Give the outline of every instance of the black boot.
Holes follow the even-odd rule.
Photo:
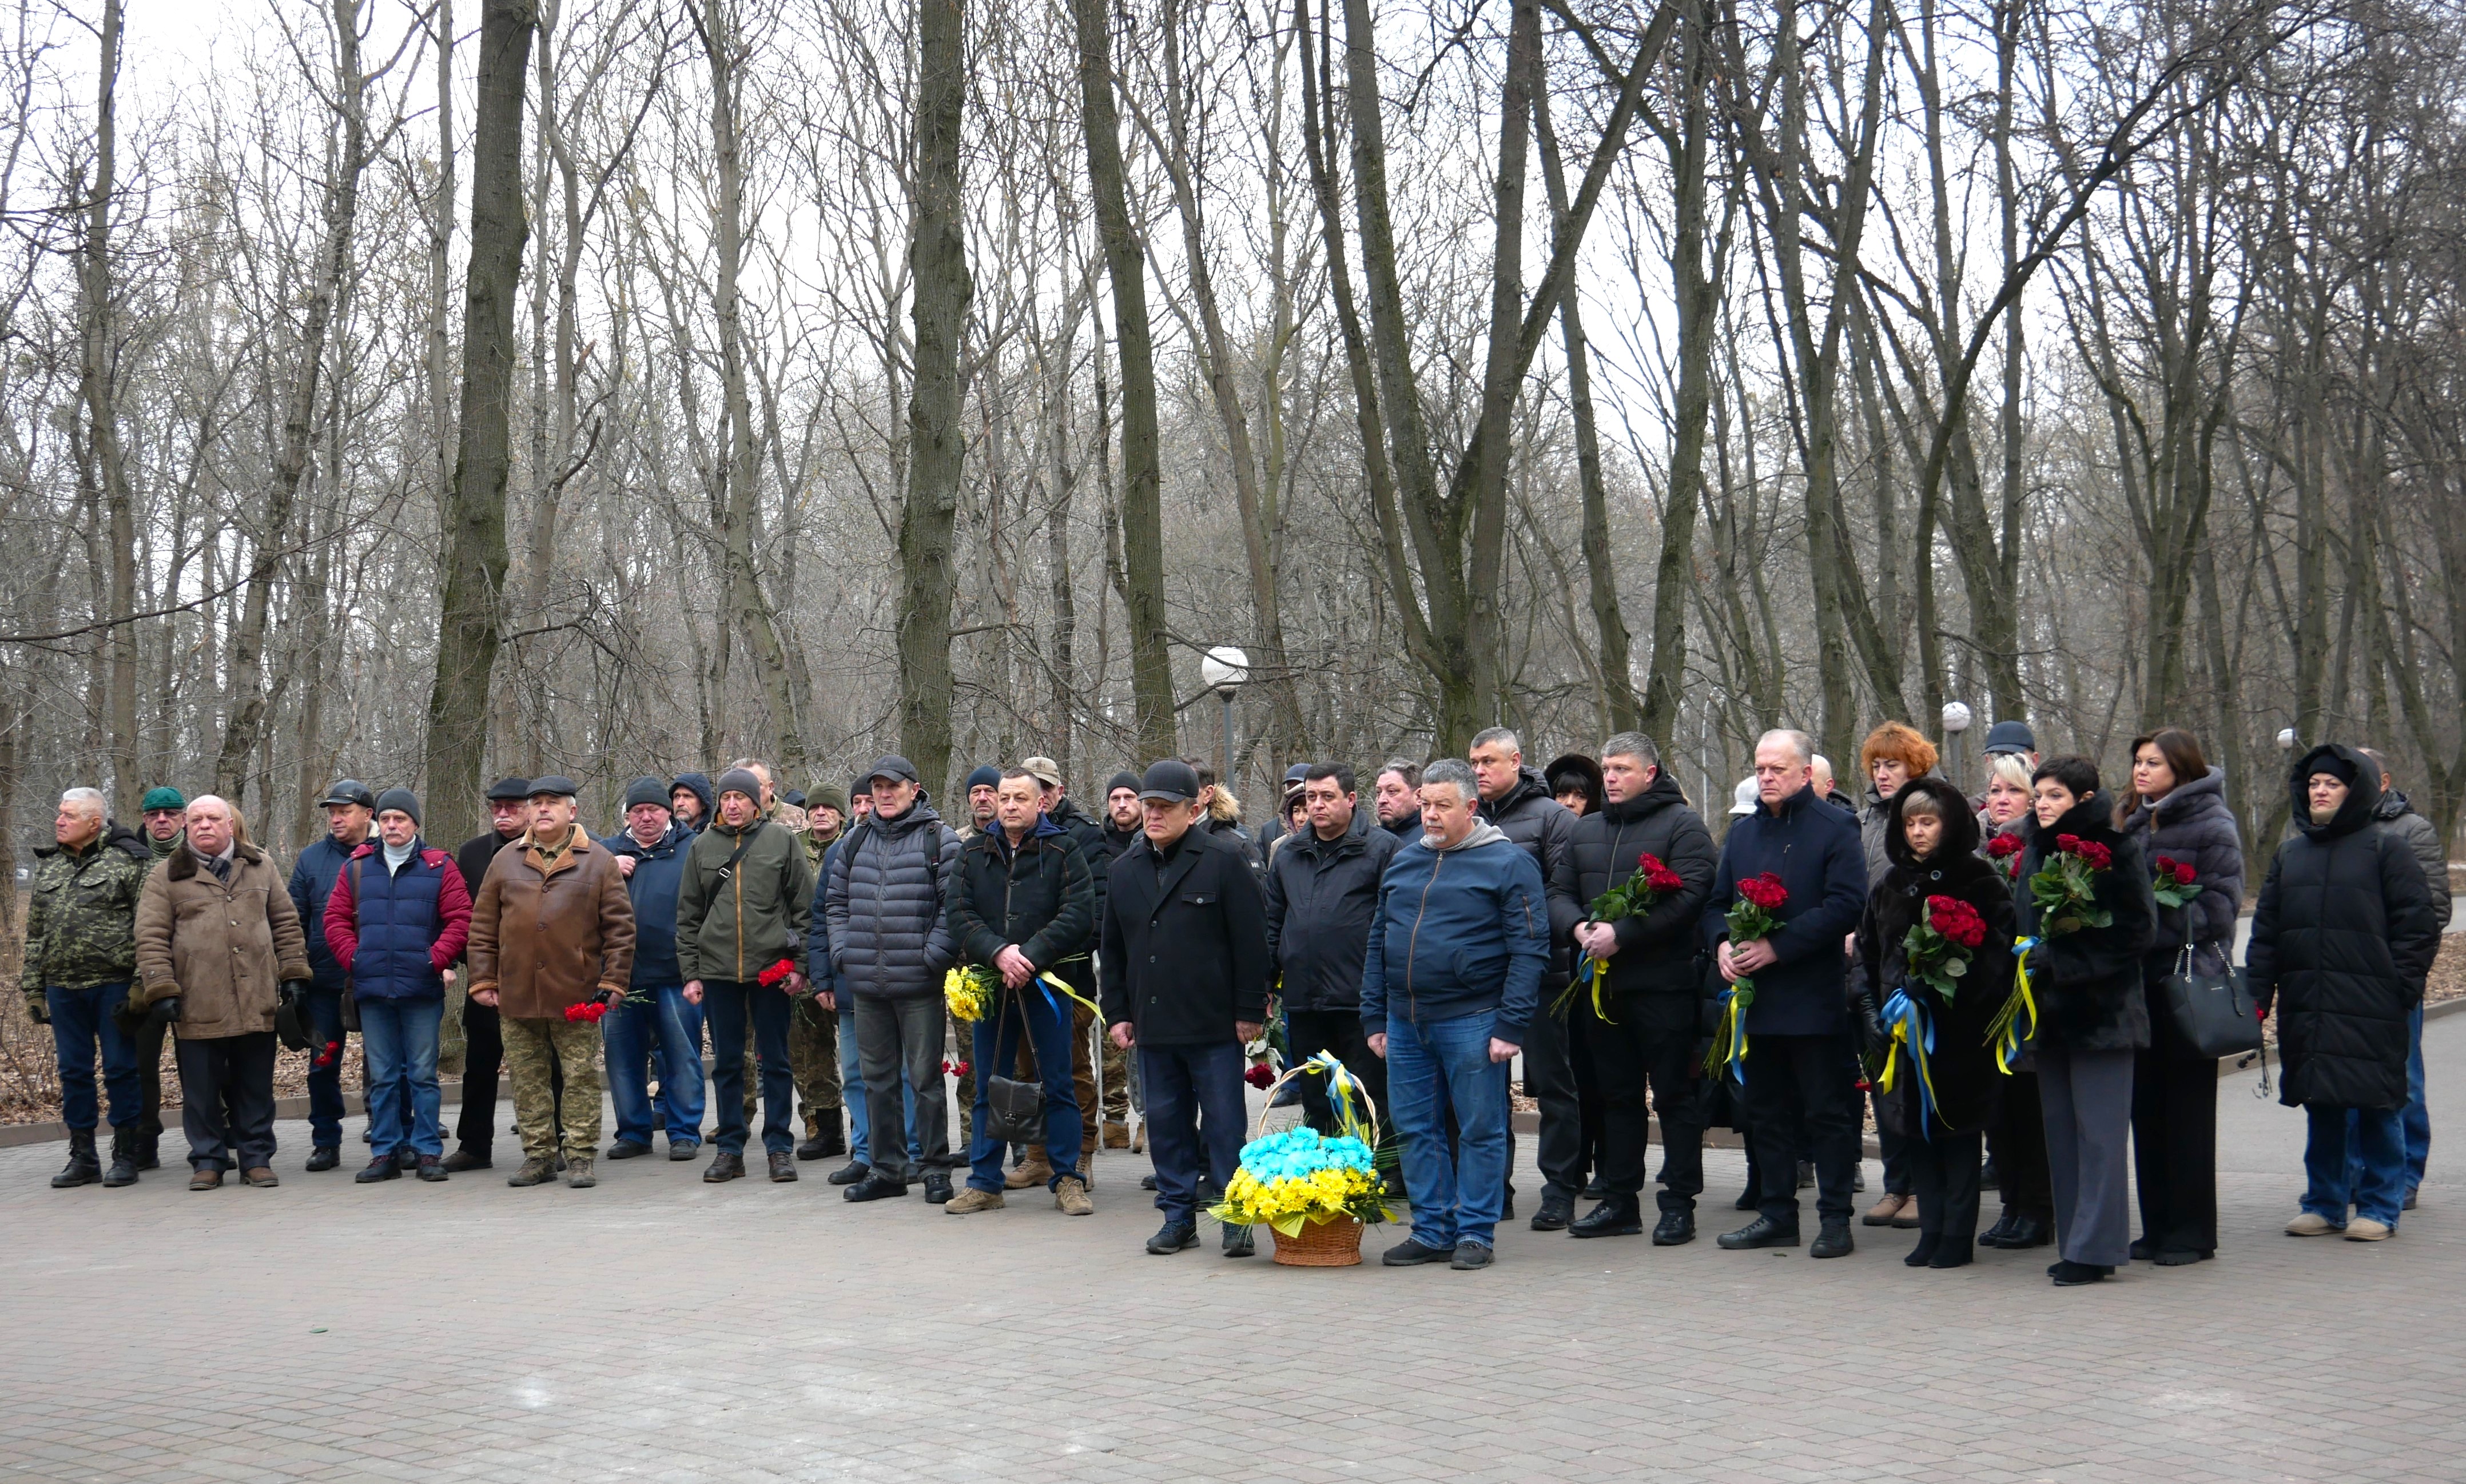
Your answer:
[[[160,1168],[159,1151],[160,1132],[142,1129],[136,1135],[135,1167],[140,1173]]]
[[[1818,1237],[1808,1249],[1810,1257],[1821,1259],[1846,1256],[1854,1250],[1854,1243],[1849,1220],[1845,1217],[1826,1220],[1822,1223]]]
[[[1716,1238],[1716,1245],[1725,1249],[1734,1250],[1752,1249],[1774,1247],[1798,1247],[1803,1240],[1795,1223],[1785,1225],[1761,1215],[1745,1226]]]
[[[70,1154],[66,1165],[50,1182],[56,1190],[100,1182],[103,1175],[97,1155],[94,1129],[70,1130]]]
[[[1531,1228],[1539,1232],[1566,1229],[1574,1217],[1572,1199],[1554,1189],[1545,1188],[1538,1209],[1530,1222]]]
[[[806,1161],[845,1155],[846,1151],[844,1132],[834,1113],[832,1123],[815,1134],[812,1137],[796,1147],[795,1154],[797,1160]]]
[[[2018,1219],[2018,1213],[2010,1207],[2006,1207],[1997,1222],[1976,1238],[1978,1246],[1993,1248],[2003,1248],[2011,1234]]]
[[[106,1187],[117,1188],[137,1183],[138,1172],[137,1160],[138,1137],[136,1125],[114,1126],[112,1142],[112,1160],[101,1182]]]
[[[2049,1245],[2052,1240],[2052,1234],[2048,1221],[2034,1215],[2024,1215],[2014,1221],[2010,1230],[2001,1245],[2007,1249],[2022,1249]]]
[[[1589,1212],[1567,1225],[1570,1237],[1586,1238],[1642,1234],[1640,1202],[1634,1195],[1606,1197]]]

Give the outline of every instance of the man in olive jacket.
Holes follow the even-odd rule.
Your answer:
[[[799,834],[764,817],[761,779],[748,768],[725,772],[718,781],[718,820],[694,841],[687,854],[677,911],[677,957],[686,1001],[704,1006],[710,1026],[714,1057],[711,1102],[717,1110],[716,1153],[703,1179],[718,1183],[744,1176],[743,1151],[749,1134],[743,1088],[747,1022],[757,1041],[768,1171],[773,1181],[795,1181],[794,1083],[788,1047],[789,1020],[795,998],[806,992],[801,961],[813,888],[811,871]]]
[[[215,1189],[235,1159],[249,1186],[273,1187],[275,1019],[281,985],[304,985],[312,976],[300,918],[271,856],[247,841],[239,812],[215,796],[201,796],[187,806],[185,845],[147,877],[135,918],[139,1000],[175,1026],[193,1190]]]
[[[1227,836],[1199,828],[1200,779],[1187,764],[1169,759],[1150,766],[1143,780],[1144,836],[1111,866],[1100,953],[1102,1008],[1114,1044],[1137,1050],[1163,1226],[1146,1245],[1150,1253],[1170,1254],[1197,1244],[1195,1209],[1202,1167],[1218,1191],[1225,1188],[1237,1167],[1244,1132],[1244,1044],[1258,1035],[1265,1018],[1269,966],[1263,902],[1246,849]],[[1253,1248],[1249,1227],[1227,1225],[1223,1236],[1226,1256],[1247,1255]]]
[[[36,849],[20,980],[30,1020],[52,1028],[63,1115],[72,1142],[69,1162],[52,1181],[54,1189],[92,1183],[122,1187],[137,1180],[143,1101],[139,1043],[123,1014],[135,965],[134,915],[151,862],[146,848],[131,832],[107,821],[104,796],[94,788],[75,788],[62,795],[56,821],[56,844]],[[95,1147],[99,1110],[94,1070],[100,1049],[113,1132],[111,1170],[103,1172]],[[152,1039],[159,1061],[160,1028]]]

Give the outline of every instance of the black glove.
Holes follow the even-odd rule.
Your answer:
[[[28,1017],[36,1025],[50,1025],[51,1020],[47,997],[39,992],[25,994],[24,999]]]
[[[286,981],[279,986],[275,1026],[280,1044],[285,1048],[296,1051],[309,1050],[314,1046],[313,1024],[306,1003],[305,986],[299,981]]]
[[[1890,1050],[1891,1039],[1872,992],[1869,990],[1857,996],[1856,1006],[1860,1023],[1860,1031],[1868,1057],[1879,1066]]]
[[[170,996],[152,1001],[146,1019],[150,1022],[167,1027],[179,1021],[181,1013],[179,996]]]

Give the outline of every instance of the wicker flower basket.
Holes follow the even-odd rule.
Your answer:
[[[1305,1267],[1358,1266],[1361,1262],[1360,1245],[1364,1227],[1359,1220],[1349,1217],[1334,1221],[1306,1223],[1298,1236],[1289,1238],[1272,1226],[1268,1228],[1274,1240],[1273,1262],[1279,1265]]]

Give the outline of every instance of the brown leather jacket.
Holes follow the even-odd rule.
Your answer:
[[[181,1039],[212,1039],[273,1031],[280,982],[311,978],[303,931],[282,877],[268,853],[241,838],[235,844],[229,881],[220,879],[184,844],[147,876],[134,916],[140,1001],[178,996],[182,1006],[175,1029]]]
[[[613,855],[576,824],[572,845],[549,864],[527,833],[496,856],[474,900],[467,954],[471,992],[497,990],[501,1014],[525,1019],[554,1019],[603,988],[621,998],[629,985],[637,927],[626,884]]]

